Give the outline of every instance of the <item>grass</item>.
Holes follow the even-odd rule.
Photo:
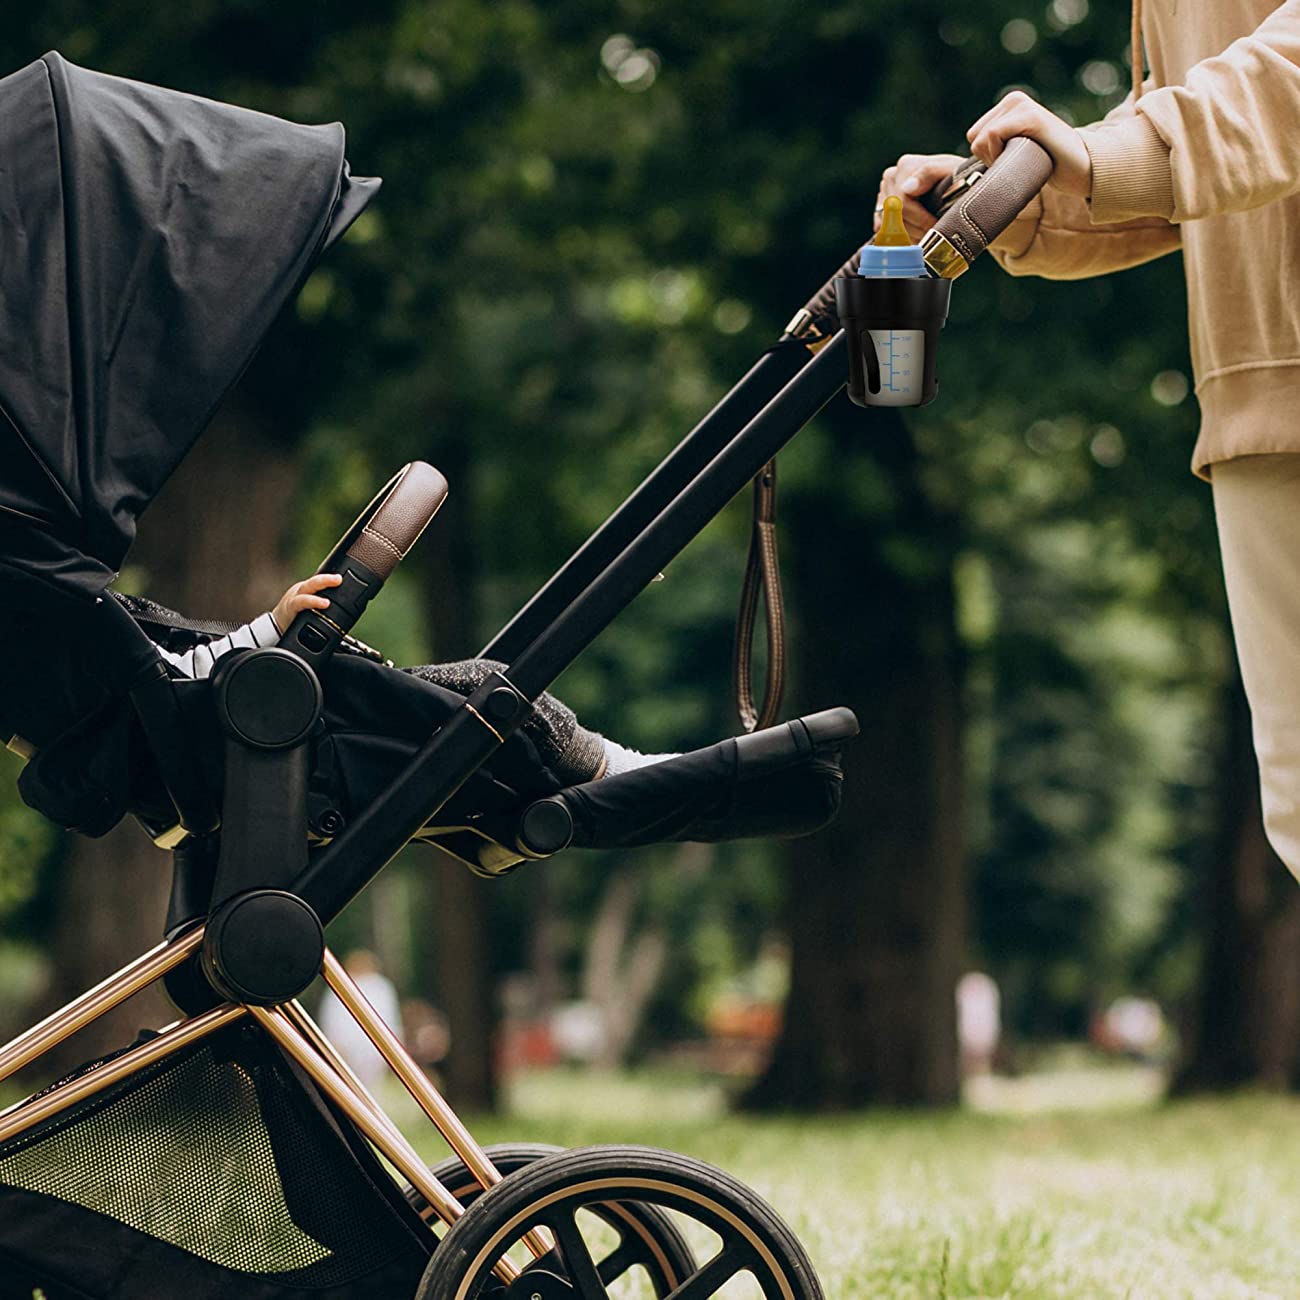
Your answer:
[[[569,1146],[630,1141],[682,1151],[719,1165],[747,1182],[784,1216],[810,1251],[829,1300],[1234,1300],[1300,1297],[1300,1100],[1262,1094],[1163,1104],[1153,1072],[1073,1067],[1012,1081],[988,1080],[970,1091],[967,1108],[938,1113],[878,1111],[849,1116],[756,1118],[731,1113],[720,1087],[663,1072],[611,1076],[558,1071],[522,1075],[514,1084],[507,1115],[467,1118],[479,1141],[537,1141]],[[396,1084],[383,1100],[432,1163],[447,1151]]]
[[[943,1113],[883,1112],[820,1118],[750,1118],[729,1113],[720,1089],[670,1075],[598,1076],[553,1072],[523,1076],[513,1088],[510,1115],[471,1122],[480,1141],[529,1140],[572,1146],[600,1142],[635,1142],[672,1148],[718,1164],[744,1179],[779,1210],[809,1248],[829,1300],[966,1300],[1012,1297],[1034,1300],[1255,1300],[1300,1296],[1300,1102],[1265,1095],[1161,1105],[1145,1072],[1076,1070],[1034,1081],[986,1086],[972,1099],[978,1108]],[[432,1160],[445,1154],[436,1136],[426,1136],[412,1110],[399,1101],[394,1111]]]

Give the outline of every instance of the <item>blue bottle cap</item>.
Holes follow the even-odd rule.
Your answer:
[[[881,278],[924,277],[928,275],[923,252],[919,245],[879,245],[868,243],[862,247],[860,259],[859,274],[866,277]]]

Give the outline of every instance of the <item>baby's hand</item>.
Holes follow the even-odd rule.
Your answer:
[[[340,575],[328,573],[314,575],[289,587],[271,613],[282,634],[286,632],[298,613],[309,610],[323,610],[329,608],[330,601],[317,593],[329,588],[337,587],[343,581]]]

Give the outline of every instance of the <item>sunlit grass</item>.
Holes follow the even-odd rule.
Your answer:
[[[521,1075],[510,1089],[508,1114],[468,1119],[480,1141],[537,1141],[569,1146],[628,1141],[683,1151],[721,1166],[750,1184],[785,1217],[809,1248],[829,1300],[1258,1300],[1300,1296],[1300,1100],[1260,1095],[1165,1104],[1158,1100],[1157,1076],[1150,1071],[1076,1068],[1011,1080],[988,1080],[971,1089],[968,1109],[941,1113],[878,1111],[851,1116],[758,1118],[735,1114],[720,1086],[665,1072],[607,1075],[557,1071]],[[382,1093],[392,1112],[432,1163],[447,1151],[396,1086]]]
[[[774,1205],[800,1235],[817,1264],[829,1300],[947,1300],[1006,1297],[1040,1300],[1259,1300],[1300,1295],[1300,1102],[1262,1096],[1168,1104],[1152,1100],[1152,1075],[1138,1071],[1082,1071],[987,1089],[999,1112],[890,1112],[822,1118],[753,1118],[729,1113],[720,1088],[665,1075],[593,1076],[559,1071],[523,1076],[511,1090],[512,1114],[472,1122],[481,1141],[547,1141],[569,1146],[601,1142],[638,1142],[678,1149],[719,1165],[745,1180]],[[444,1152],[405,1105],[395,1111],[432,1159]]]

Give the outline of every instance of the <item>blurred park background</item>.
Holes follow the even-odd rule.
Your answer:
[[[1268,1154],[1290,1101],[1194,1101],[1152,1112],[1158,1097],[1300,1085],[1300,893],[1262,838],[1247,717],[1228,634],[1209,490],[1187,469],[1196,430],[1179,258],[1073,285],[1014,279],[983,263],[955,286],[934,406],[901,419],[836,400],[782,456],[782,543],[796,664],[786,715],[843,702],[862,719],[838,824],[808,841],[564,856],[493,885],[411,849],[337,925],[336,948],[371,952],[405,1005],[409,1032],[454,1099],[481,1113],[508,1108],[565,1142],[617,1135],[682,1142],[740,1165],[787,1138],[785,1184],[804,1139],[832,1163],[841,1121],[746,1121],[751,1112],[854,1111],[912,1178],[968,1139],[1004,1155],[1017,1138],[1080,1143],[1078,1161],[1122,1160],[1116,1108],[1170,1129],[1169,1153],[1224,1124],[1206,1203],[1221,1210],[1232,1151]],[[48,0],[0,12],[0,66],[8,72],[55,48],[75,62],[308,121],[344,120],[353,172],[384,176],[383,195],[310,280],[190,460],[147,516],[122,585],[197,616],[247,619],[308,571],[380,482],[409,457],[428,458],[450,477],[453,499],[359,630],[399,663],[474,653],[742,372],[869,229],[879,173],[902,152],[962,151],[965,127],[1009,88],[1022,86],[1077,124],[1108,111],[1128,86],[1128,6],[1115,0],[624,0],[279,0]],[[68,839],[21,806],[9,782],[0,795],[0,1037],[158,940],[167,884],[167,859],[129,825],[96,842]],[[731,631],[750,520],[737,500],[557,686],[586,722],[646,751],[699,746],[738,729],[729,704]],[[962,1231],[984,1232],[977,1215],[898,1247],[933,1289],[953,1240],[952,1294],[1076,1294],[960,1274]],[[1082,1103],[1111,1106],[1099,1131],[1006,1119]],[[976,1155],[948,1194],[971,1207],[983,1188]],[[696,1136],[654,1128],[656,1097]],[[1012,1255],[1049,1246],[1002,1224]],[[964,978],[968,1046],[959,1047],[956,990]],[[896,1108],[955,1106],[971,1113],[914,1118]],[[1282,1269],[1252,1237],[1240,1259]],[[1107,1186],[1152,1203],[1120,1170]],[[855,1263],[831,1267],[870,1291]],[[1007,1186],[1037,1186],[1021,1165]],[[133,1033],[137,1008],[108,1037]],[[1077,1294],[1112,1294],[1094,1277]]]

